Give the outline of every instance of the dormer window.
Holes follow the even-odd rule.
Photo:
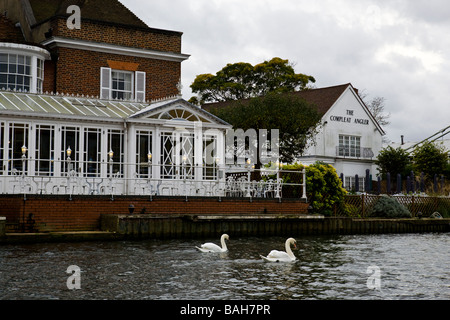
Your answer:
[[[49,58],[49,53],[45,50],[38,47],[9,43],[0,43],[0,89],[36,93],[42,93],[43,82],[44,78],[44,60]]]

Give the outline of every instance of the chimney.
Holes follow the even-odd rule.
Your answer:
[[[404,145],[404,137],[405,136],[401,135],[401,145]]]

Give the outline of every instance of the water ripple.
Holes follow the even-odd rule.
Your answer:
[[[18,245],[8,245],[0,247],[0,299],[38,299],[42,300],[61,299],[152,299],[156,300],[189,299],[391,299],[450,299],[450,277],[449,262],[450,234],[408,234],[404,235],[376,235],[317,237],[297,237],[298,249],[293,252],[300,259],[294,263],[265,263],[259,256],[273,249],[284,250],[284,239],[279,237],[261,238],[230,238],[228,254],[204,254],[194,248],[202,242],[210,241],[218,243],[218,239],[186,240],[152,240],[137,242],[118,242]],[[66,283],[69,276],[66,272],[69,265],[78,265],[81,270],[81,290],[68,290]],[[379,266],[380,272],[380,289],[368,289],[368,266]]]

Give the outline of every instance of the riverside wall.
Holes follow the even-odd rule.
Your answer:
[[[329,217],[308,214],[308,204],[298,199],[274,199],[158,197],[129,197],[83,196],[69,198],[65,196],[45,196],[33,195],[26,198],[20,196],[0,195],[0,243],[11,242],[72,241],[138,239],[216,237],[224,232],[234,236],[292,236],[315,235],[364,234],[442,232],[450,232],[450,219],[417,218],[407,219],[392,219]]]
[[[278,215],[283,214],[291,215],[306,214],[309,205],[302,199],[282,199],[282,201],[272,198],[265,199],[200,197],[180,197],[160,196],[156,197],[140,196],[95,196],[40,195],[0,195],[0,217],[6,217],[6,232],[23,233],[53,232],[90,231],[100,231],[100,216],[105,215],[112,215],[129,214],[131,206],[134,214],[170,216],[175,215],[192,215],[217,214],[228,215],[239,214],[243,215],[266,214]]]
[[[104,215],[101,219],[101,229],[121,235],[125,238],[179,238],[216,237],[224,232],[234,236],[292,236],[315,235],[364,234],[411,233],[436,232],[450,232],[450,219],[365,219],[343,218],[327,218],[315,215],[231,215],[215,215],[175,215],[171,217],[154,215],[147,216],[139,215]]]

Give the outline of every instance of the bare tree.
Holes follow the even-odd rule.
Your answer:
[[[383,97],[374,97],[370,102],[366,103],[367,107],[368,107],[372,114],[381,126],[384,127],[388,126],[390,123],[389,119],[391,115],[390,113],[386,113],[385,110],[385,103],[386,99]]]
[[[389,117],[390,119],[391,114],[385,111],[386,104],[385,106],[386,99],[383,97],[375,97],[371,100],[368,100],[368,94],[363,90],[359,92],[360,97],[364,102],[376,120],[380,125],[383,129],[390,124]],[[383,138],[383,142],[389,142],[385,135]]]

